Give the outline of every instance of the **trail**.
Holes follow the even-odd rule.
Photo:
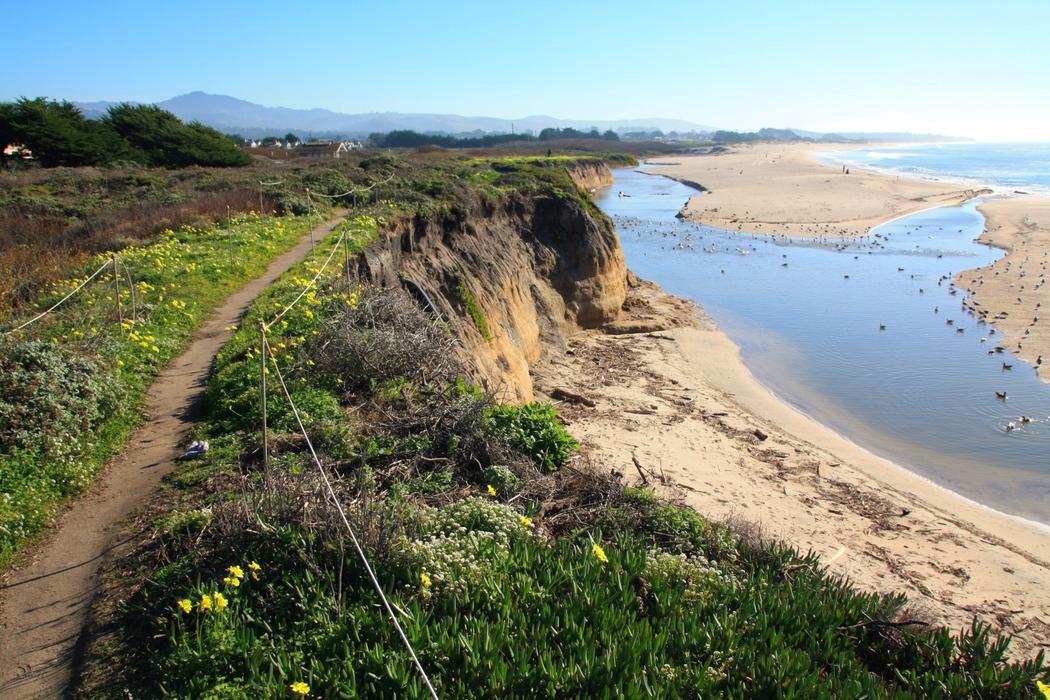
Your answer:
[[[61,515],[48,540],[38,547],[28,564],[7,574],[0,586],[0,698],[54,698],[66,694],[73,679],[87,617],[99,584],[96,574],[109,553],[118,546],[119,524],[152,496],[161,479],[175,467],[176,447],[192,427],[192,408],[202,393],[213,357],[233,333],[225,329],[239,320],[255,298],[287,270],[311,252],[313,235],[319,240],[343,220],[346,210],[336,210],[335,217],[315,228],[287,252],[275,259],[264,273],[230,296],[200,329],[188,349],[163,370],[147,392],[145,411],[149,419],[132,435],[124,454],[109,464],[94,488],[77,500]]]

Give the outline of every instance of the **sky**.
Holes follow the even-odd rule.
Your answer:
[[[409,0],[313,0],[303,3],[233,0],[145,2],[35,0],[8,3],[0,52],[0,100],[40,96],[77,101],[120,100],[155,102],[196,90],[229,95],[269,106],[320,107],[343,112],[421,112],[516,118],[539,113],[569,119],[677,118],[729,129],[749,130],[767,126],[829,131],[905,131],[965,136],[986,140],[1050,140],[1050,0],[923,0],[839,1],[655,0],[640,2],[573,0],[516,2]]]

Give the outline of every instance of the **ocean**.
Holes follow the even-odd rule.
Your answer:
[[[993,189],[998,193],[1020,193],[1050,194],[1050,143],[948,143],[944,144],[916,144],[835,151],[820,154],[818,158],[828,163],[872,170],[887,174],[927,179],[958,181]]]

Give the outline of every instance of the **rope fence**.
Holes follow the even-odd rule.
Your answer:
[[[293,401],[276,359],[266,339],[266,330],[264,325],[262,331],[262,346],[274,369],[285,397],[291,409],[311,455],[321,477],[330,500],[336,508],[353,544],[357,554],[367,573],[379,597],[388,616],[395,628],[405,648],[411,657],[417,671],[433,699],[438,700],[438,696],[410,641],[404,631],[353,529],[324,467],[316,452],[296,406]]]
[[[295,299],[268,322],[262,324],[264,329],[268,329],[290,311],[311,288],[313,288],[320,276],[330,263],[343,242],[346,235],[346,231],[342,232],[327,259],[311,280],[295,298]],[[346,250],[344,247],[344,256]]]
[[[64,297],[49,308],[26,322],[3,333],[7,335],[23,329],[43,318],[54,311],[66,301],[72,297],[108,267],[114,266],[114,275],[115,279],[117,275],[117,266],[114,258],[106,261],[92,274]]]

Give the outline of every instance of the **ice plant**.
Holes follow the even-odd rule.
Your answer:
[[[597,560],[603,564],[608,563],[608,559],[602,547],[597,543],[592,544],[592,554]]]
[[[293,683],[289,686],[290,691],[295,695],[302,697],[306,696],[310,691],[310,687],[305,683],[300,681]]]

